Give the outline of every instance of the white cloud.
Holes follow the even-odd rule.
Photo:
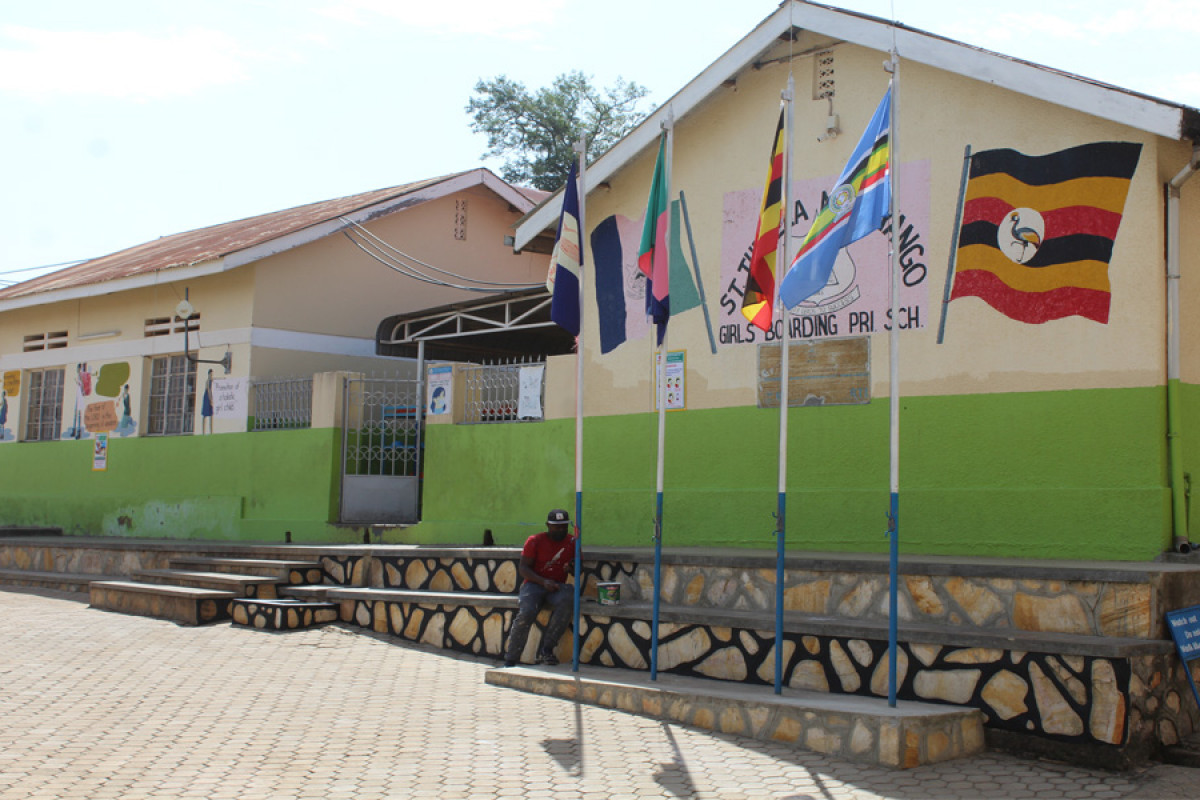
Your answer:
[[[0,27],[0,91],[36,96],[59,94],[89,95],[121,99],[146,100],[186,94],[202,88],[245,81],[244,57],[234,40],[221,32],[199,29],[155,35],[129,31],[115,32],[51,31],[15,26]]]
[[[393,0],[336,0],[333,4],[324,8],[321,13],[333,18],[358,24],[369,24],[372,16],[389,17],[407,26],[442,34],[475,35],[489,35],[510,40],[529,41],[539,38],[540,31],[552,25],[567,0],[458,0],[452,3],[430,2],[397,2]]]

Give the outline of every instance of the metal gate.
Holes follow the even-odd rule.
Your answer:
[[[420,507],[423,441],[423,389],[419,378],[347,378],[344,389],[342,465],[340,519],[343,523],[374,524],[410,524],[420,521]]]

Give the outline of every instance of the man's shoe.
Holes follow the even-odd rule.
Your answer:
[[[517,666],[518,662],[513,660],[506,659],[503,664],[504,668]]]
[[[538,653],[536,660],[537,664],[553,666],[559,664],[557,657],[552,653]]]

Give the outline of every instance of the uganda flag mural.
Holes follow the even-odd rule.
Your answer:
[[[1128,188],[1140,156],[1141,144],[1099,141],[1041,156],[1028,156],[1010,149],[987,150],[971,155],[951,300],[969,296],[979,297],[1001,313],[1017,321],[1034,324],[1077,315],[1107,324],[1110,305],[1109,263],[1123,213]]]

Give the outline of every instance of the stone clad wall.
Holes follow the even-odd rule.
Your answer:
[[[900,621],[1136,638],[1162,638],[1166,635],[1161,615],[1154,612],[1154,586],[1149,583],[1107,583],[1073,580],[1024,580],[946,575],[903,575],[898,598]],[[773,611],[775,604],[775,569],[663,564],[660,601],[668,604],[728,609]],[[888,576],[880,573],[788,569],[784,594],[784,608],[791,611],[887,623]],[[651,602],[653,595],[653,565],[600,561],[596,568],[623,580],[623,596],[632,602]]]

